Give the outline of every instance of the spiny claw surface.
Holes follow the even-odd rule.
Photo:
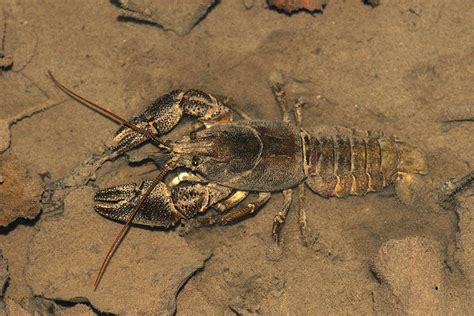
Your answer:
[[[97,192],[95,196],[95,210],[102,215],[108,218],[122,222],[126,222],[130,214],[134,207],[138,202],[141,196],[145,193],[152,183],[152,181],[145,181],[140,186],[136,184],[131,184],[121,185],[104,189]],[[166,228],[174,225],[181,219],[181,215],[175,208],[171,199],[169,189],[165,184],[160,182],[145,200],[140,207],[132,222],[131,223]]]

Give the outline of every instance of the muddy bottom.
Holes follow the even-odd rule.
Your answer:
[[[120,314],[273,314],[472,314],[474,270],[474,194],[467,183],[448,203],[440,203],[440,189],[447,180],[461,177],[473,170],[474,100],[474,12],[471,0],[436,2],[425,0],[383,1],[376,7],[360,1],[329,1],[316,12],[297,11],[290,15],[270,8],[264,0],[207,1],[203,0],[172,4],[168,1],[119,1],[103,2],[19,1],[0,0],[0,213],[0,315],[39,314],[69,315]],[[285,202],[281,193],[276,191],[261,210],[230,225],[190,229],[182,226],[166,229],[133,226],[112,258],[96,291],[93,286],[99,267],[122,224],[106,219],[94,211],[94,194],[101,188],[153,179],[159,171],[153,162],[142,159],[159,150],[149,144],[107,162],[102,160],[119,126],[115,121],[69,98],[54,85],[48,71],[68,88],[127,119],[143,111],[153,100],[175,89],[199,89],[212,94],[231,98],[237,109],[258,120],[282,120],[281,113],[271,89],[271,82],[282,82],[291,106],[299,98],[302,102],[302,127],[310,131],[324,125],[382,132],[412,144],[425,153],[430,167],[412,204],[402,204],[393,186],[362,197],[324,198],[307,189],[303,205],[297,203],[297,190],[282,233],[281,247],[276,247],[272,239],[272,223]],[[187,117],[165,138],[175,140],[191,130],[194,119]],[[301,238],[297,210],[305,206],[308,236]]]

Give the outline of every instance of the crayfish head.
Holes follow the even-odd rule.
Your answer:
[[[229,124],[216,125],[207,129],[202,130],[185,137],[176,143],[171,150],[179,159],[181,164],[198,172],[206,177],[209,181],[223,181],[239,175],[244,172],[253,168],[261,158],[262,148],[262,142],[259,136],[253,128],[242,124],[235,123]]]

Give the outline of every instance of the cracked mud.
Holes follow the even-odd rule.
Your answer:
[[[91,315],[103,312],[121,314],[323,314],[359,314],[422,313],[469,314],[474,308],[473,194],[472,183],[440,206],[440,187],[450,179],[460,179],[473,170],[474,53],[472,49],[474,14],[470,0],[442,1],[298,1],[308,9],[293,12],[291,16],[269,7],[267,0],[217,1],[192,1],[182,6],[164,1],[65,2],[50,0],[44,2],[3,0],[0,15],[0,226],[0,260],[0,315],[32,314]],[[195,88],[230,97],[254,118],[273,120],[281,118],[269,86],[269,79],[283,81],[290,99],[304,98],[303,126],[334,125],[382,131],[413,143],[428,154],[430,170],[422,197],[411,207],[402,206],[391,189],[362,198],[324,199],[308,191],[305,202],[309,233],[306,247],[300,241],[295,204],[283,230],[283,249],[272,248],[271,224],[284,199],[277,193],[257,215],[230,226],[196,229],[180,236],[180,230],[163,230],[132,227],[113,258],[97,291],[93,291],[93,282],[101,261],[122,225],[99,216],[93,209],[93,193],[99,188],[153,178],[158,170],[143,157],[157,149],[148,146],[116,159],[107,158],[104,150],[118,127],[113,121],[75,102],[56,89],[47,74],[48,70],[72,90],[124,117],[131,117],[160,95],[177,88]],[[168,138],[187,130],[191,122],[185,120]],[[313,14],[307,11],[325,3],[324,10]],[[8,264],[8,282],[6,276],[4,258]]]

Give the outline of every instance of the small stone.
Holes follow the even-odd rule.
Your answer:
[[[42,191],[42,186],[38,177],[30,175],[19,159],[10,155],[0,158],[0,182],[2,189],[0,192],[0,226],[6,226],[18,218],[25,218],[32,219],[36,217],[40,210],[39,204]]]

